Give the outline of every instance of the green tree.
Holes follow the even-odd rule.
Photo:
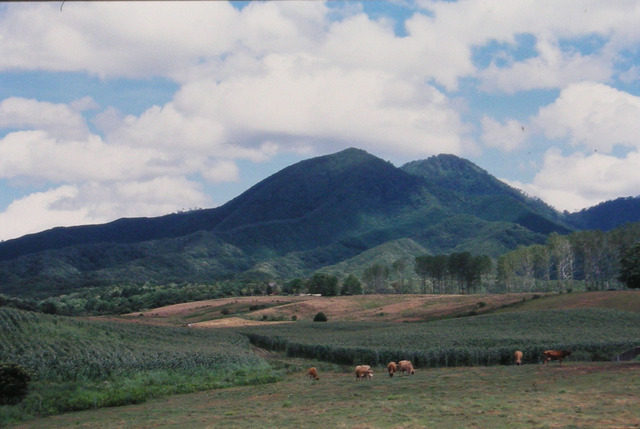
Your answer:
[[[396,277],[399,278],[400,282],[399,286],[396,290],[396,293],[402,293],[405,289],[405,271],[407,267],[407,261],[404,259],[400,259],[393,262],[391,268]]]
[[[304,283],[302,279],[296,278],[285,283],[283,288],[283,292],[285,293],[292,294],[299,294],[302,289],[303,289],[304,285]]]
[[[342,295],[359,295],[363,293],[363,288],[361,283],[355,275],[351,274],[343,281],[343,286],[341,292]]]
[[[307,283],[307,288],[309,293],[316,294],[321,294],[325,296],[334,296],[338,295],[339,291],[338,284],[338,277],[324,273],[315,273]]]
[[[431,266],[433,257],[429,255],[424,255],[415,257],[415,266],[414,270],[416,274],[420,276],[421,280],[422,288],[421,292],[424,294],[426,293],[426,283],[427,279],[431,274]]]
[[[15,363],[0,363],[0,405],[14,405],[20,402],[25,397],[28,392],[28,386],[31,378],[26,369]]]
[[[374,264],[374,265],[366,269],[363,275],[363,280],[367,285],[370,291],[372,291],[375,293],[387,293],[387,281],[389,277],[390,273],[390,269],[388,267],[381,264]]]
[[[620,261],[620,270],[618,280],[625,284],[629,288],[637,289],[640,288],[640,242],[636,242],[627,252],[625,252]]]

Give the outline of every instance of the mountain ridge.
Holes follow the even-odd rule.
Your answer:
[[[431,254],[466,250],[497,256],[518,246],[542,243],[550,232],[566,233],[579,229],[586,216],[572,218],[502,182],[471,162],[453,155],[438,155],[398,167],[360,149],[350,148],[340,152],[300,161],[268,177],[220,207],[147,218],[125,218],[104,224],[56,228],[0,243],[0,292],[8,288],[14,291],[29,284],[48,282],[54,285],[120,282],[212,281],[244,274],[283,277],[306,275],[323,267],[334,266],[388,242],[407,239],[416,245],[402,251],[409,255],[423,249]]]

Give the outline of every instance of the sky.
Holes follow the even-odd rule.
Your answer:
[[[103,223],[124,217],[147,217],[222,205],[273,173],[302,160],[356,146],[397,166],[445,152],[466,158],[496,177],[562,211],[573,212],[614,198],[640,195],[640,5],[639,1],[476,0],[470,1],[392,0],[388,1],[144,2],[30,2],[0,3],[0,241],[60,226]]]

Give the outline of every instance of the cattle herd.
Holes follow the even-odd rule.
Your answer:
[[[392,361],[386,366],[389,376],[392,377],[397,372],[401,374],[413,375],[416,372],[410,360],[402,360],[397,363]],[[572,354],[570,350],[547,350],[542,353],[543,361],[545,365],[552,360],[558,360],[561,365],[563,360],[564,359]],[[356,380],[360,381],[373,378],[373,371],[369,365],[358,365],[355,369]],[[313,380],[319,380],[317,369],[314,367],[310,367],[306,375]],[[516,365],[522,365],[523,352],[519,350],[514,352],[514,360]]]

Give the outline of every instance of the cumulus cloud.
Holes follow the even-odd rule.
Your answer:
[[[86,136],[90,133],[84,119],[80,112],[93,106],[91,99],[86,98],[72,102],[71,106],[64,104],[57,104],[18,97],[11,97],[0,101],[0,129],[7,128],[42,130],[64,138],[81,138]]]
[[[509,65],[500,67],[493,63],[486,69],[479,72],[483,88],[488,91],[500,90],[509,93],[534,89],[558,88],[579,80],[607,81],[613,73],[613,63],[604,60],[598,56],[582,55],[577,52],[563,51],[557,41],[538,40],[536,47],[538,56],[522,61],[511,60]]]
[[[499,148],[506,152],[510,152],[522,147],[527,138],[526,131],[522,122],[510,119],[503,124],[496,120],[485,115],[482,119],[482,129],[483,127],[482,139],[487,146]]]
[[[14,201],[8,206],[6,210],[0,213],[0,237],[6,239],[18,237],[26,234],[33,233],[56,226],[84,224],[94,220],[100,222],[106,220],[106,218],[87,220],[87,209],[81,210],[74,209],[72,210],[58,209],[54,207],[57,202],[70,198],[75,198],[78,192],[77,188],[67,185],[47,191],[35,193]]]
[[[640,97],[616,89],[600,83],[590,82],[580,82],[566,87],[555,102],[540,109],[538,114],[533,121],[543,130],[547,137],[556,139],[563,138],[568,138],[573,145],[583,145],[592,150],[601,152],[610,153],[615,145],[636,149],[640,148]]]
[[[123,217],[157,216],[182,210],[206,207],[213,203],[211,199],[201,192],[200,185],[181,177],[157,177],[147,181],[89,182],[79,185],[65,185],[41,192],[36,192],[12,202],[4,211],[0,212],[0,238],[9,239],[55,227],[102,223]]]
[[[51,182],[53,190],[28,196],[0,215],[7,216],[29,203],[43,217],[59,222],[58,212],[73,211],[67,218],[79,224],[122,216],[149,215],[210,203],[194,176],[211,184],[240,179],[238,161],[263,162],[285,153],[318,154],[356,145],[377,155],[408,160],[445,152],[466,156],[480,153],[480,144],[513,153],[525,146],[531,133],[522,133],[522,124],[554,141],[566,140],[590,156],[549,151],[532,187],[546,195],[565,192],[560,199],[586,202],[605,192],[581,186],[574,189],[554,184],[553,168],[564,168],[570,182],[587,163],[595,171],[602,171],[616,144],[632,151],[638,147],[638,97],[613,88],[612,79],[632,80],[638,65],[628,65],[620,52],[635,52],[640,41],[640,8],[635,1],[603,2],[526,0],[512,3],[500,0],[444,2],[417,1],[398,36],[393,19],[370,17],[358,5],[317,2],[251,2],[239,9],[226,2],[95,2],[66,4],[62,12],[56,3],[7,4],[0,14],[0,72],[19,70],[84,73],[106,79],[143,79],[156,76],[176,82],[179,88],[169,102],[149,106],[142,114],[124,115],[120,106],[100,106],[90,96],[58,104],[30,98],[10,97],[0,102],[0,178]],[[541,109],[527,124],[483,113],[469,114],[470,88],[513,94],[534,89],[556,88],[562,91],[556,101]],[[523,34],[533,41],[528,59],[517,54]],[[484,48],[490,60],[481,66],[473,55]],[[610,171],[602,180],[621,190]],[[583,40],[595,39],[590,49],[582,49]],[[633,167],[633,156],[617,161]]]
[[[565,156],[556,148],[551,148],[545,154],[542,167],[530,184],[511,181],[512,185],[522,189],[529,194],[535,195],[560,210],[573,211],[592,206],[604,201],[613,199],[623,196],[637,196],[640,188],[640,152],[632,152],[623,158],[597,153],[586,155],[580,152]]]

